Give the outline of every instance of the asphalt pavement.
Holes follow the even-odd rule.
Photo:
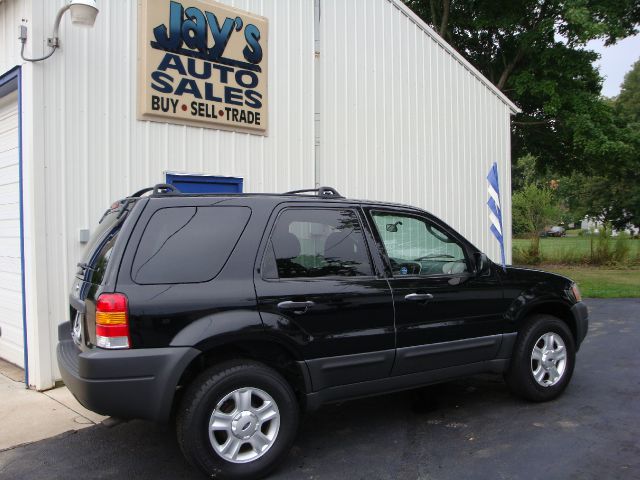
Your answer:
[[[499,376],[482,376],[412,391],[332,405],[305,417],[296,443],[287,460],[270,478],[274,479],[465,479],[469,478],[514,479],[640,479],[640,299],[588,300],[591,318],[590,331],[579,353],[573,379],[564,395],[555,401],[543,404],[527,403],[510,395]],[[111,426],[99,425],[0,452],[0,479],[153,479],[202,479],[201,475],[186,463],[179,451],[173,428],[140,421],[132,421]]]

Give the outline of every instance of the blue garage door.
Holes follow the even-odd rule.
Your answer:
[[[166,173],[166,183],[171,184],[184,193],[242,193],[243,189],[243,179],[235,177],[228,177],[205,175],[195,175]]]

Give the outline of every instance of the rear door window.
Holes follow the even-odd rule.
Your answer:
[[[277,278],[281,279],[346,276],[372,276],[372,268],[359,219],[353,210],[323,209],[287,209],[282,212],[277,220],[266,252],[263,266],[265,278]]]
[[[132,266],[131,277],[137,284],[159,284],[196,283],[210,281],[218,275],[232,252],[247,224],[251,214],[250,208],[244,207],[213,206],[215,207],[173,207],[160,209],[152,215],[141,238]]]

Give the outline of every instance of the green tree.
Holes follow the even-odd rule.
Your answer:
[[[605,161],[590,165],[560,180],[559,196],[575,215],[586,215],[599,218],[618,229],[623,229],[629,224],[640,227],[640,61],[637,61],[626,76],[619,96],[612,100],[603,101],[601,105],[602,124],[606,126],[606,135],[599,137],[586,130],[576,139],[597,155],[605,157]]]
[[[405,0],[406,4],[435,29],[502,91],[524,111],[513,120],[514,129],[512,158],[516,159],[529,154],[537,157],[540,167],[550,167],[559,172],[569,172],[586,164],[597,164],[614,155],[619,145],[609,140],[608,110],[599,97],[602,79],[593,64],[598,55],[583,48],[587,41],[599,38],[610,44],[636,32],[640,17],[640,3],[636,0],[466,0]]]
[[[527,185],[532,184],[538,184],[543,183],[543,179],[537,167],[537,158],[529,154],[515,160],[512,166],[512,170],[511,174],[512,178],[512,189],[515,191],[519,191]]]
[[[546,187],[542,187],[532,183],[526,186],[519,191],[513,194],[512,205],[513,228],[514,234],[526,234],[536,240],[545,227],[558,220],[560,214],[560,210],[558,206],[552,190]]]
[[[580,218],[587,216],[598,218],[620,230],[632,225],[640,228],[640,157],[637,152],[640,152],[640,140],[636,140],[635,159],[631,158],[627,161],[604,164],[599,169],[595,168],[586,173],[578,172],[559,180],[559,196],[571,212],[574,218]]]
[[[637,60],[630,71],[625,76],[624,81],[621,87],[621,91],[614,103],[616,110],[622,120],[629,124],[636,124],[640,123],[640,60]]]
[[[542,187],[532,183],[513,194],[512,205],[513,233],[517,235],[526,234],[532,241],[525,250],[517,252],[517,256],[525,263],[535,264],[541,262],[540,247],[540,232],[559,217],[560,211],[554,197],[554,193],[550,188]]]

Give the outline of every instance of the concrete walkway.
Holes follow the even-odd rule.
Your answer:
[[[100,423],[106,418],[90,411],[81,406],[66,387],[60,387],[44,392],[38,392],[26,389],[23,381],[19,381],[21,370],[5,363],[0,360],[4,364],[0,371],[0,447],[0,451],[52,437],[68,431],[78,430]]]

